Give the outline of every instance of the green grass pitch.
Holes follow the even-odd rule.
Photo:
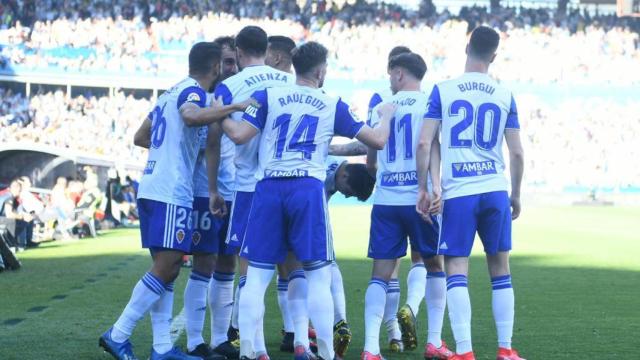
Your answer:
[[[514,225],[514,250],[511,263],[516,295],[516,320],[513,345],[528,359],[640,359],[640,208],[545,207],[541,208],[525,208],[522,217]],[[137,229],[111,231],[97,238],[65,243],[51,243],[21,254],[24,267],[21,271],[0,273],[0,359],[109,359],[97,347],[98,336],[113,323],[130,296],[131,288],[151,263],[147,253],[140,249]],[[363,343],[364,293],[370,276],[371,262],[365,258],[368,238],[369,208],[365,206],[336,206],[331,209],[335,243],[347,294],[348,314],[354,337],[347,359],[358,359]],[[471,262],[470,287],[473,309],[473,341],[477,359],[495,359],[495,333],[490,306],[490,285],[481,249],[476,248]],[[268,292],[265,331],[272,360],[292,358],[278,351],[281,324],[273,285]],[[151,341],[149,317],[141,321],[132,339],[140,359],[148,357]],[[183,271],[176,285],[175,313],[181,310],[183,287],[189,271]],[[388,359],[422,359],[422,350],[399,355],[382,351]],[[426,316],[423,303],[418,319],[421,339],[425,338]],[[404,260],[400,282],[405,296],[409,261]],[[449,323],[445,322],[444,339],[453,345]],[[381,347],[386,350],[386,335],[383,330]],[[177,342],[181,345],[185,343],[184,333]],[[209,333],[207,320],[206,339]]]

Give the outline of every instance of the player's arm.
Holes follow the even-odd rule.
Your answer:
[[[207,171],[210,203],[209,206],[211,213],[215,216],[221,217],[227,215],[227,210],[225,201],[219,194],[217,181],[220,161],[222,132],[220,124],[217,123],[209,124],[207,138],[207,144],[205,150],[205,155],[207,163],[206,167]]]
[[[336,156],[356,156],[367,155],[368,147],[364,144],[359,141],[355,141],[345,144],[331,144],[329,147],[329,155]]]
[[[512,210],[512,219],[514,220],[519,217],[521,210],[520,195],[524,169],[524,151],[522,145],[519,131],[520,127],[518,119],[517,110],[514,99],[512,97],[511,108],[506,122],[505,131],[505,136],[510,158],[511,193],[510,197]]]
[[[432,191],[434,195],[431,201],[429,212],[432,214],[438,214],[441,210],[441,194],[442,194],[440,169],[441,163],[440,143],[436,130],[436,135],[432,143],[430,154],[429,171],[429,175],[431,179]]]
[[[195,86],[191,86],[184,89],[179,95],[177,105],[181,116],[186,125],[192,127],[208,125],[216,121],[220,121],[234,112],[243,111],[249,103],[248,101],[232,104],[229,102],[221,104],[213,102],[207,107],[207,96],[205,92],[202,88]]]
[[[377,108],[378,115],[380,119],[379,125],[374,128],[367,126],[363,127],[356,137],[357,139],[373,149],[378,150],[383,149],[389,137],[390,131],[390,121],[393,117],[396,109],[396,105],[391,103],[385,103]]]
[[[430,211],[432,207],[432,202],[435,206],[439,201],[439,194],[435,192],[433,202],[430,198],[427,187],[427,177],[430,168],[438,168],[437,173],[439,175],[440,161],[440,157],[437,156],[432,159],[432,150],[437,140],[437,135],[442,118],[441,101],[438,87],[434,86],[428,102],[427,110],[416,149],[416,167],[418,178],[418,195],[416,207],[416,211],[420,214],[425,221],[431,223]],[[434,184],[434,180],[436,177],[432,172],[432,185],[440,184],[439,176]]]
[[[377,174],[377,150],[374,149],[369,147],[367,150],[367,154],[366,163],[367,170],[370,175],[375,178]]]
[[[142,123],[134,135],[134,145],[140,147],[144,148],[149,149],[151,145],[151,132],[152,122],[148,116]]]
[[[243,144],[247,142],[257,135],[260,130],[264,129],[266,121],[268,109],[267,92],[266,90],[253,92],[252,99],[252,104],[247,107],[242,117],[243,121],[236,121],[229,118],[224,119],[222,123],[222,128],[225,134],[236,144]]]

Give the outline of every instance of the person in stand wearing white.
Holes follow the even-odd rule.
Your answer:
[[[467,282],[469,256],[477,232],[484,246],[492,285],[492,306],[498,339],[497,360],[523,360],[511,346],[514,320],[514,294],[510,275],[509,256],[512,245],[512,221],[518,218],[521,210],[520,197],[524,157],[520,137],[518,115],[512,92],[499,84],[488,75],[489,66],[495,58],[499,42],[499,34],[491,28],[482,26],[474,29],[466,49],[467,57],[464,75],[457,78],[437,84],[431,93],[420,140],[417,160],[420,188],[416,209],[427,220],[432,212],[439,212],[442,197],[442,219],[438,253],[444,255],[447,278],[447,301],[450,321],[456,343],[456,353],[450,360],[474,360],[471,337],[471,308]],[[440,159],[432,157],[432,146],[438,134],[441,128],[442,194],[434,187],[435,193],[432,200],[426,190],[427,168],[439,167]],[[510,157],[511,195],[507,194],[508,182],[504,175],[505,165],[502,152],[503,138],[506,142]]]

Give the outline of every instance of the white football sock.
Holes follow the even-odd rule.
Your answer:
[[[471,328],[470,329],[471,317],[471,308],[470,299],[467,286],[467,276],[459,274],[457,275],[452,275],[447,278],[447,303],[449,312],[449,316],[452,330],[456,344],[456,353],[461,354],[472,351]]]
[[[187,347],[188,351],[193,351],[196,347],[205,342],[202,335],[205,321],[207,304],[207,294],[211,277],[193,270],[192,271],[186,285],[184,294],[185,327],[187,338]]]
[[[333,313],[334,309],[331,291],[331,277],[330,262],[324,261],[319,261],[305,264],[305,274],[308,285],[308,293],[313,295],[307,297],[308,309],[309,316],[314,326],[316,333],[316,339],[318,347],[318,355],[325,359],[334,359],[333,338]]]
[[[166,285],[166,290],[162,297],[150,308],[150,316],[152,325],[153,343],[153,347],[157,354],[163,354],[169,351],[173,348],[173,344],[171,340],[171,335],[170,331],[173,311],[174,293],[172,283]]]
[[[239,278],[238,285],[237,285],[234,297],[234,302],[232,311],[231,326],[235,329],[239,329],[238,321],[239,305],[239,301],[241,290],[244,286],[246,282],[246,275],[240,275]]]
[[[254,341],[254,350],[256,354],[267,353],[264,335],[264,326],[263,319],[264,321],[265,308],[264,303],[260,310],[260,314],[256,329],[256,333]]]
[[[443,322],[446,305],[446,297],[447,289],[445,273],[443,272],[431,272],[427,274],[426,281],[426,289],[425,298],[427,311],[428,329],[427,343],[431,343],[439,349],[442,345],[442,341],[441,343]]]
[[[345,292],[344,291],[343,281],[340,269],[337,263],[334,261],[331,266],[332,279],[331,288],[332,295],[334,303],[334,325],[342,320],[347,321],[346,310]]]
[[[385,308],[387,289],[388,285],[387,282],[379,278],[372,278],[369,283],[365,296],[365,341],[364,350],[374,355],[380,354],[379,335]]]
[[[510,275],[505,275],[492,278],[492,308],[497,331],[498,343],[499,347],[510,349],[514,322],[514,294]]]
[[[401,339],[401,334],[397,318],[397,313],[399,308],[400,296],[400,288],[398,279],[390,279],[387,287],[385,308],[383,318],[384,323],[387,331],[388,341],[395,339]]]
[[[308,335],[309,319],[307,305],[308,284],[303,270],[295,270],[289,274],[288,291],[288,299],[289,309],[294,329],[294,344],[300,344],[309,349],[309,339]]]
[[[414,263],[412,266],[407,275],[407,297],[406,304],[408,304],[417,318],[420,306],[420,305],[424,297],[427,278],[427,272],[423,263]]]
[[[246,283],[240,292],[239,308],[243,310],[239,312],[238,317],[239,330],[241,335],[240,344],[240,356],[246,356],[252,359],[255,348],[255,340],[258,326],[264,304],[264,296],[267,288],[275,272],[275,265],[254,264],[250,263],[247,273]]]
[[[282,317],[283,329],[285,333],[290,333],[294,332],[293,327],[293,323],[291,317],[290,311],[290,307],[288,304],[288,279],[278,277],[277,284],[277,293],[278,303]]]
[[[155,302],[157,302],[165,291],[165,284],[158,278],[148,271],[137,283],[132,292],[131,298],[120,316],[113,326],[111,333],[111,338],[116,342],[120,343],[126,341],[131,335],[138,321],[143,318],[145,314],[149,311]]]
[[[215,272],[209,288],[209,297],[211,328],[211,346],[214,348],[228,340],[227,334],[231,319],[234,302],[234,273]]]

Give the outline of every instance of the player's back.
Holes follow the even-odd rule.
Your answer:
[[[442,119],[441,130],[442,184],[444,199],[497,191],[507,191],[508,184],[504,174],[505,165],[502,152],[502,145],[505,128],[519,128],[515,103],[511,91],[500,85],[486,74],[480,73],[466,73],[459,77],[436,85],[432,93],[426,118]]]
[[[224,105],[226,105],[247,100],[255,91],[262,90],[266,88],[283,86],[289,84],[293,84],[295,80],[293,75],[273,68],[265,65],[260,65],[256,66],[249,66],[237,74],[225,80],[216,88],[215,97],[222,97]],[[256,181],[255,176],[258,160],[257,155],[259,139],[255,138],[247,143],[236,147],[235,163],[237,171],[236,174],[236,190],[250,192],[254,191]],[[241,121],[243,112],[236,112],[231,115],[231,119]]]
[[[187,78],[162,94],[158,99],[156,105],[148,117],[152,120],[151,137],[148,160],[139,187],[138,197],[183,206],[191,207],[193,195],[192,178],[200,145],[198,138],[199,127],[188,127],[183,121],[178,109],[186,102],[193,102],[203,107],[206,102],[206,93],[193,78]]]
[[[383,149],[377,152],[377,163],[376,190],[373,204],[388,205],[414,205],[417,197],[418,185],[415,156],[425,109],[428,101],[428,96],[420,91],[400,91],[386,100],[397,105],[395,115],[390,124],[390,134],[388,142]],[[376,126],[380,123],[375,108],[372,117],[372,126]]]

